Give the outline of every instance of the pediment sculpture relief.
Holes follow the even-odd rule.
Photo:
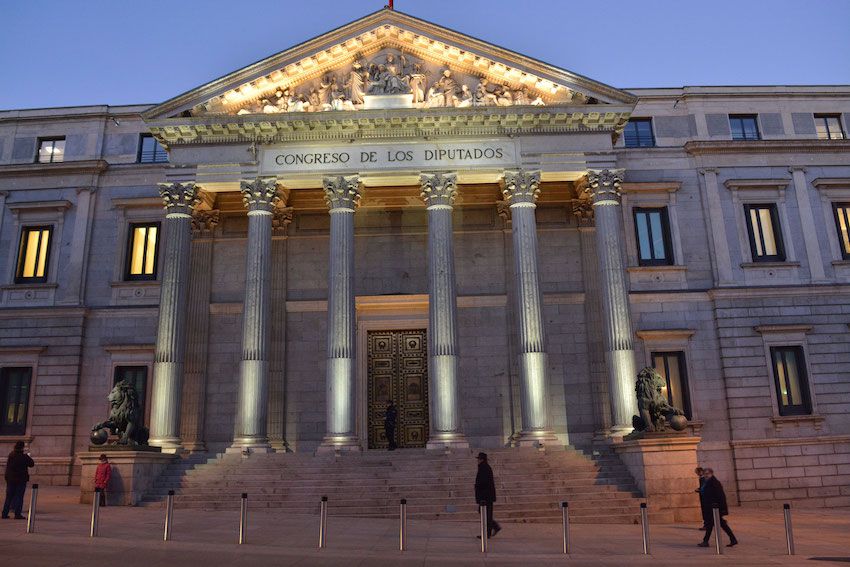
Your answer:
[[[482,76],[457,72],[446,66],[425,61],[399,50],[389,49],[379,52],[369,60],[359,56],[349,66],[326,73],[319,78],[296,85],[279,88],[242,103],[228,103],[222,96],[194,108],[192,115],[215,114],[266,114],[351,110],[382,107],[377,105],[370,106],[370,98],[391,95],[398,97],[393,107],[412,108],[429,108],[493,106],[542,106],[554,103],[571,104],[594,104],[599,101],[564,87],[559,87],[556,95],[523,83],[507,84],[493,82]]]

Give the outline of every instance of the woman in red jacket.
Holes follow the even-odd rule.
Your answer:
[[[106,491],[111,475],[111,467],[105,454],[101,454],[99,458],[100,463],[98,464],[95,475],[95,488],[101,488],[100,497],[100,506],[106,506]]]

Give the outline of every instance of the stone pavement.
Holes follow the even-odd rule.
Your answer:
[[[77,504],[78,487],[43,487],[40,494],[35,534],[25,535],[25,521],[0,520],[0,564],[5,566],[50,567],[105,565],[123,567],[162,565],[193,566],[337,565],[341,566],[406,565],[563,565],[620,566],[742,565],[749,566],[798,565],[838,565],[850,563],[850,509],[793,512],[798,556],[786,557],[782,510],[733,509],[729,521],[742,544],[719,557],[712,550],[695,547],[702,535],[695,525],[651,525],[652,557],[642,556],[640,527],[636,525],[574,525],[572,529],[573,554],[567,559],[561,553],[560,524],[503,524],[503,531],[492,541],[489,554],[480,554],[475,522],[410,521],[407,552],[397,550],[397,522],[392,520],[329,517],[327,549],[316,550],[318,516],[293,516],[282,510],[250,510],[247,544],[237,546],[238,513],[226,511],[175,510],[172,542],[162,542],[164,509],[155,508],[108,507],[101,510],[100,537],[89,539],[90,506]]]

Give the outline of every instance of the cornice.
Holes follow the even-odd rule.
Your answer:
[[[850,189],[850,178],[817,178],[810,183],[818,190],[841,189]]]
[[[624,193],[634,193],[638,194],[643,193],[672,193],[678,191],[681,187],[681,182],[623,182],[621,185],[621,191]]]
[[[70,161],[55,163],[32,163],[5,165],[0,166],[0,178],[7,177],[32,176],[44,176],[78,174],[96,174],[101,173],[107,169],[110,165],[104,160],[98,159],[96,160],[88,160]]]
[[[850,140],[835,140],[795,139],[793,140],[774,140],[740,141],[725,140],[719,141],[698,141],[694,140],[686,142],[684,146],[685,151],[691,155],[736,154],[798,153],[832,153],[837,152],[841,153],[850,152]]]
[[[733,191],[746,190],[761,190],[768,189],[780,191],[786,189],[792,179],[729,179],[724,182],[724,186],[728,189]]]

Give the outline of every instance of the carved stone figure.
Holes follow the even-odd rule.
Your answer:
[[[680,431],[688,421],[682,418],[674,420],[674,416],[683,416],[683,411],[669,404],[662,390],[666,385],[664,380],[653,367],[646,367],[638,373],[635,389],[637,398],[639,415],[633,417],[633,426],[636,431],[655,432],[662,432],[667,430],[673,420],[676,427],[669,427]]]
[[[354,61],[350,72],[348,81],[344,85],[348,90],[348,100],[350,100],[352,104],[357,105],[362,104],[365,92],[364,88],[366,80],[365,75],[365,71],[360,61]]]
[[[422,69],[422,65],[416,62],[413,66],[413,70],[409,77],[408,83],[412,94],[412,102],[416,104],[424,102],[425,98],[426,76]]]
[[[489,82],[485,79],[481,77],[475,91],[474,102],[474,106],[482,106],[495,105],[498,103],[498,99],[497,95],[489,90]]]
[[[124,380],[115,385],[107,398],[110,404],[110,412],[107,420],[92,427],[92,432],[98,432],[106,428],[120,437],[117,443],[123,445],[147,445],[149,434],[148,430],[144,425],[135,388],[129,383]]]
[[[456,80],[453,78],[451,69],[444,69],[441,76],[428,91],[428,95],[426,99],[426,107],[447,107],[456,106],[461,89]]]
[[[457,97],[455,106],[461,108],[472,106],[474,98],[472,93],[467,85],[461,85],[461,92],[458,98]]]

